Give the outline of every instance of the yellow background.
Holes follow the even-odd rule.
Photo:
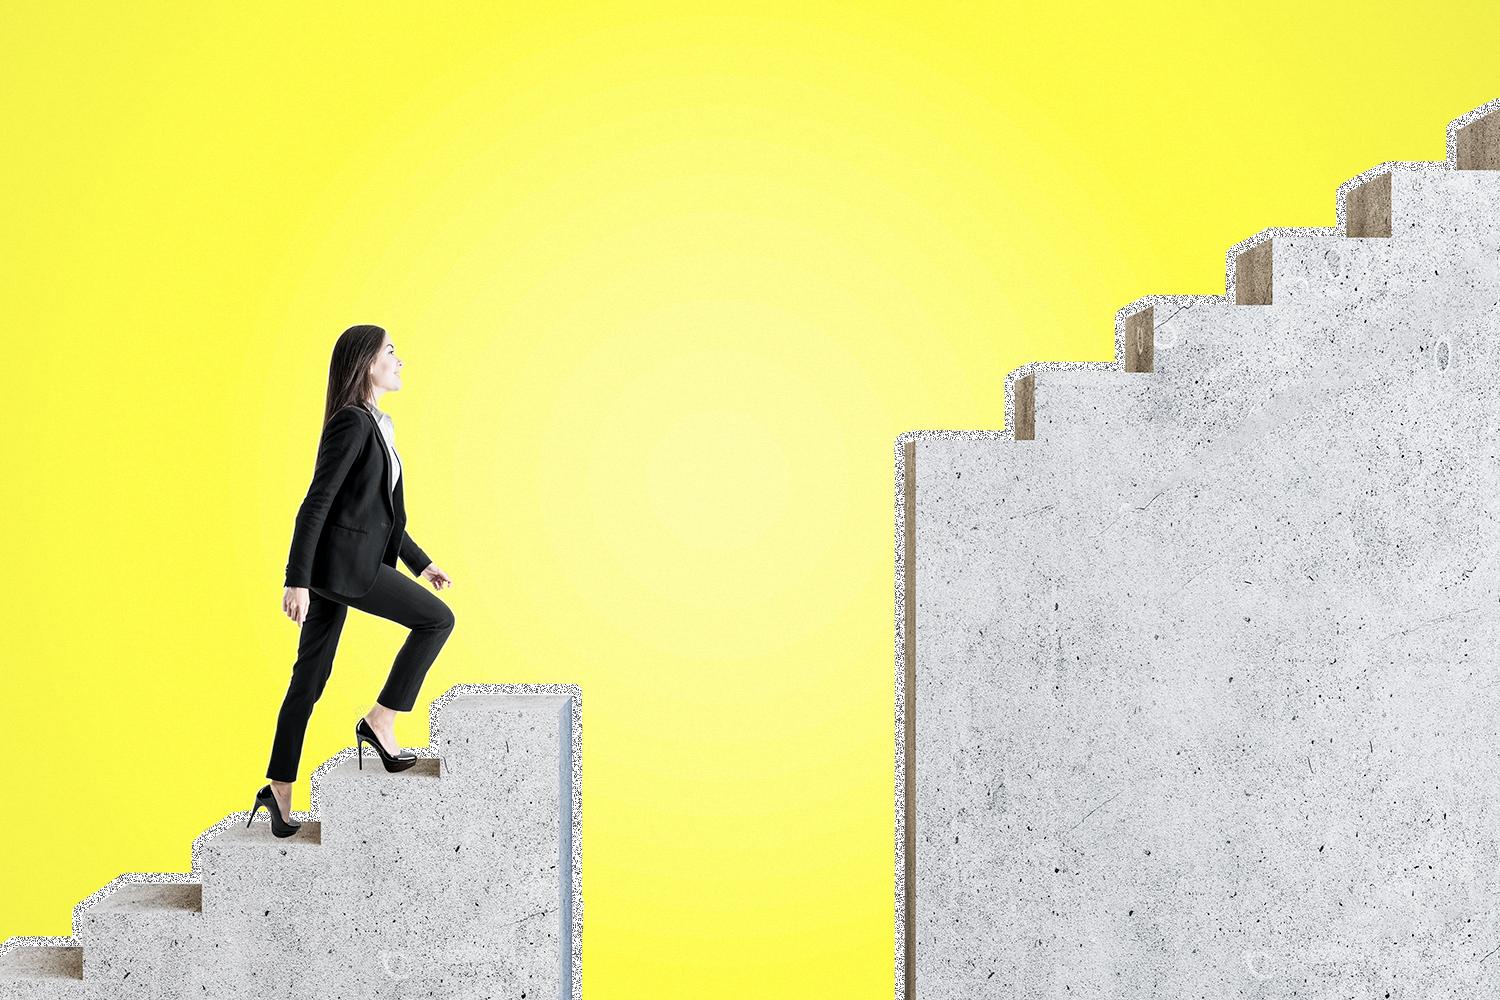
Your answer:
[[[427,702],[457,682],[578,682],[584,691],[584,982],[591,997],[889,997],[893,973],[893,438],[907,429],[1001,427],[1006,372],[1032,360],[1111,360],[1114,310],[1145,293],[1222,293],[1224,250],[1267,226],[1332,225],[1337,184],[1386,159],[1443,159],[1446,122],[1500,94],[1479,22],[1410,4],[998,5],[938,3],[341,4],[8,4],[0,18],[0,107],[3,111],[3,489],[6,736],[0,935],[67,935],[73,904],[122,872],[188,870],[192,839],[259,789],[299,632],[279,609],[292,520],[312,472],[331,343],[352,322],[386,325],[404,362],[405,388],[384,398],[405,463],[410,532],[449,575],[457,627],[397,738],[425,745]],[[295,808],[307,809],[307,773],[343,746],[376,693],[405,630],[355,612],[308,734]]]

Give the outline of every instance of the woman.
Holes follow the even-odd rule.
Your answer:
[[[261,806],[266,807],[276,837],[291,836],[301,825],[290,820],[291,798],[307,722],[329,676],[348,606],[394,621],[410,629],[376,703],[354,727],[361,768],[364,745],[369,742],[389,772],[412,767],[418,757],[401,750],[394,737],[395,713],[411,711],[425,675],[454,628],[454,616],[445,603],[396,570],[396,556],[437,591],[452,585],[451,579],[418,547],[407,532],[400,459],[394,447],[392,418],[376,405],[384,393],[401,389],[400,362],[387,331],[377,325],[355,325],[344,331],[332,349],[324,422],[311,486],[297,514],[285,577],[283,611],[301,627],[297,658],[279,715],[267,775],[269,783],[258,792],[249,822]]]

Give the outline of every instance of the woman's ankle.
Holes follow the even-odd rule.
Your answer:
[[[372,727],[393,728],[394,723],[397,713],[376,703],[365,715],[365,719]]]

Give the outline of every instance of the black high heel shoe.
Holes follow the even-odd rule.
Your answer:
[[[355,732],[359,757],[359,769],[362,769],[362,753],[364,744],[368,743],[376,749],[387,772],[399,772],[411,767],[418,761],[417,755],[406,750],[394,756],[387,753],[365,719],[361,718],[355,728]]]
[[[268,784],[257,793],[254,806],[251,811],[247,828],[251,825],[259,808],[263,806],[267,809],[271,823],[273,834],[279,838],[291,836],[300,829],[300,822],[284,820],[281,815],[270,785]]]

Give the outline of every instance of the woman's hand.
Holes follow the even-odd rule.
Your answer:
[[[304,621],[308,610],[310,598],[308,588],[296,587],[286,587],[284,591],[283,610],[300,628]]]
[[[424,579],[430,582],[435,590],[441,590],[452,586],[452,581],[435,563],[431,563],[420,575]]]

